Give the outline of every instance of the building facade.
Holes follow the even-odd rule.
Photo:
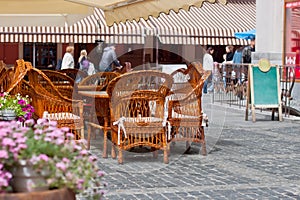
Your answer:
[[[189,61],[198,60],[202,58],[202,49],[208,46],[213,46],[217,49],[215,57],[218,61],[222,62],[222,54],[225,53],[225,45],[232,45],[238,46],[247,44],[247,41],[236,39],[234,33],[254,29],[256,24],[256,0],[228,0],[227,5],[216,3],[212,4],[208,2],[204,2],[201,8],[191,7],[189,11],[180,10],[177,14],[172,10],[168,15],[162,13],[158,18],[150,17],[147,21],[143,19],[137,22],[115,24],[109,27],[105,24],[105,17],[102,10],[95,8],[94,14],[83,19],[72,26],[67,27],[0,27],[0,59],[9,65],[13,65],[16,59],[23,58],[27,61],[32,62],[35,67],[43,68],[50,65],[55,66],[63,56],[67,45],[75,45],[75,51],[74,56],[76,61],[79,55],[81,49],[87,49],[88,52],[93,52],[93,57],[97,55],[97,50],[98,44],[94,42],[101,39],[107,43],[115,43],[117,47],[117,55],[119,55],[121,61],[128,61],[132,62],[134,66],[142,64],[146,62],[155,63],[179,63]]]

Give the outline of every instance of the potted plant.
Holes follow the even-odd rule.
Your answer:
[[[104,173],[98,168],[96,162],[98,160],[73,139],[73,134],[68,132],[69,128],[57,128],[56,120],[50,122],[45,119],[38,119],[36,123],[32,120],[25,121],[24,126],[20,126],[16,121],[1,121],[0,124],[0,188],[0,192],[12,193],[17,190],[24,192],[28,188],[27,192],[52,189],[68,188],[75,193],[81,193],[85,191],[89,188],[99,188],[94,191],[93,198],[99,199],[104,193],[100,184],[100,180]],[[32,176],[28,175],[28,169],[24,170],[19,168],[24,166],[28,168],[32,167]],[[21,191],[14,183],[21,184]],[[39,178],[45,178],[45,182],[36,179]],[[24,180],[24,178],[31,178],[31,181]],[[25,171],[27,174],[18,175]]]
[[[19,93],[15,95],[10,95],[9,93],[3,92],[5,93],[0,93],[0,117],[4,120],[12,120],[16,119],[20,122],[24,122],[24,121],[32,118],[32,115],[34,111],[34,109],[30,104],[30,99],[28,96],[22,97]]]

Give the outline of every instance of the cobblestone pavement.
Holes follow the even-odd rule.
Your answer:
[[[151,153],[138,153],[126,152],[124,156],[124,164],[120,165],[109,156],[106,160],[102,158],[102,139],[99,134],[93,139],[91,152],[95,154],[100,158],[99,165],[106,173],[103,181],[107,182],[107,193],[104,199],[139,199],[143,200],[150,199],[158,200],[163,199],[173,200],[178,199],[294,199],[300,199],[300,121],[296,119],[292,120],[285,118],[283,122],[271,121],[269,114],[257,112],[257,121],[253,123],[250,116],[249,122],[244,120],[244,110],[240,110],[213,105],[206,102],[204,109],[210,118],[210,124],[206,131],[209,154],[203,157],[199,152],[200,145],[193,144],[190,152],[184,154],[185,145],[178,143],[171,146],[170,164],[164,164],[162,153],[160,151],[157,159],[153,158]]]

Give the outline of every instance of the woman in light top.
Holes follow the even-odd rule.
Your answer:
[[[81,65],[83,61],[87,59],[87,52],[84,48],[82,51],[81,49],[80,56],[78,59],[78,62],[76,68],[79,69],[80,69],[80,65]]]
[[[74,47],[72,46],[67,46],[66,49],[66,53],[64,55],[62,62],[61,69],[75,68],[74,67],[74,60],[73,56],[74,52]]]

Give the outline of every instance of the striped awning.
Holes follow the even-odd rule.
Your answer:
[[[255,28],[256,20],[256,5],[255,0],[227,0],[227,6],[219,3],[211,4],[205,1],[201,8],[191,7],[189,11],[181,10],[177,13],[170,11],[169,15],[162,13],[158,18],[150,17],[147,21],[150,27],[155,28],[161,42],[165,44],[183,44],[206,45],[244,45],[248,43],[248,41],[235,38],[233,33],[247,31]]]
[[[151,35],[158,36],[160,40],[163,44],[181,44],[204,45],[243,45],[247,44],[247,40],[241,40],[234,37],[234,32],[241,32],[255,29],[256,19],[256,9],[255,0],[228,0],[226,5],[219,3],[213,3],[205,2],[201,8],[195,7],[190,7],[189,11],[181,10],[177,13],[171,10],[168,14],[161,13],[158,18],[151,17],[147,20],[142,18],[137,22],[133,20],[132,22],[121,22],[112,26],[107,26],[104,13],[101,9],[95,8],[94,14],[79,21],[72,26],[59,27],[43,26],[5,27],[0,27],[0,42],[40,42],[45,43],[49,42],[56,43],[94,43],[96,39],[101,39],[109,43],[124,44],[143,44],[145,41],[145,35]]]
[[[109,27],[106,24],[104,14],[102,10],[95,8],[94,10],[94,14],[83,19],[71,26],[60,27],[46,26],[36,26],[4,27],[0,27],[0,42],[27,42],[46,43],[50,42],[55,43],[94,43],[96,39],[101,39],[107,42],[112,43],[144,44],[144,27],[139,23],[134,22],[130,23],[129,22],[123,23]]]
[[[167,0],[109,0],[111,1],[105,0],[64,0],[76,3],[81,5],[85,5],[100,8],[105,11],[106,21],[109,26],[110,26],[116,23],[124,22],[128,21],[132,22],[133,20],[138,21],[142,18],[146,20],[151,16],[154,17],[158,17],[160,13],[169,13],[170,10],[178,11],[180,9],[188,10],[190,6],[202,7],[203,2],[207,1],[211,3],[220,2],[226,4],[226,0],[171,0],[173,1]]]

